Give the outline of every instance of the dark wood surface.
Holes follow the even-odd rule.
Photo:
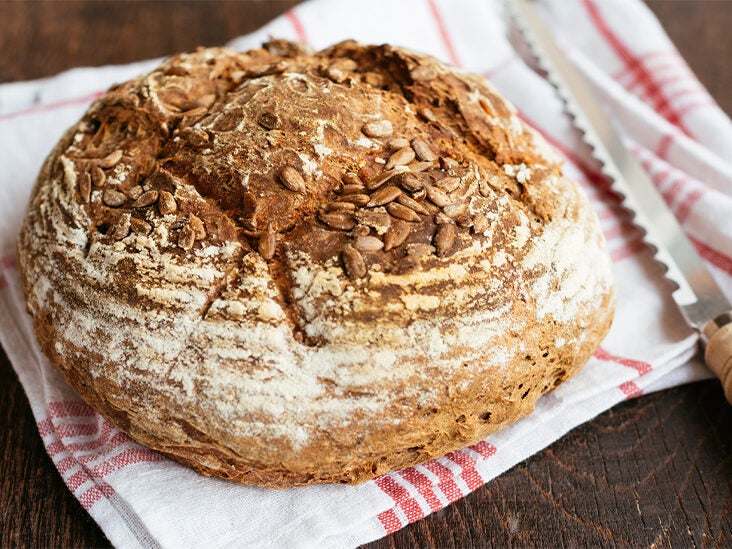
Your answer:
[[[732,547],[732,408],[725,403],[718,383],[710,380],[625,402],[582,426],[463,500],[370,546],[375,547],[518,547],[533,546]],[[252,30],[297,2],[287,1],[211,2],[0,2],[0,82],[47,76],[73,66],[121,63],[183,51],[199,44],[216,45]],[[0,353],[0,547],[104,547],[110,543],[66,488],[43,448],[26,398],[4,354]],[[698,75],[727,112],[732,112],[732,40],[732,1],[649,0],[649,4]]]

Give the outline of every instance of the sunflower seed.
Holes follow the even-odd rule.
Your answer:
[[[130,226],[133,232],[137,233],[136,234],[144,236],[149,234],[152,230],[152,226],[144,220],[134,217],[130,218]]]
[[[247,75],[245,71],[239,70],[235,70],[235,71],[230,72],[229,77],[233,83],[237,85],[240,84]]]
[[[404,194],[397,197],[397,202],[413,210],[419,214],[428,215],[429,211],[425,207],[424,205],[410,197]]]
[[[258,123],[266,129],[271,130],[279,128],[281,124],[279,117],[273,112],[266,111],[259,116]]]
[[[179,129],[182,130],[192,126],[207,114],[208,108],[201,106],[189,110],[182,113],[182,119],[178,126]]]
[[[196,240],[203,240],[206,236],[206,232],[203,221],[198,217],[193,214],[189,214],[189,219],[188,226],[193,230],[194,236]]]
[[[440,157],[439,160],[440,166],[445,170],[452,170],[456,169],[460,165],[455,159],[448,157]]]
[[[484,111],[487,115],[492,117],[495,116],[495,112],[491,104],[486,98],[482,97],[480,97],[478,102]]]
[[[106,180],[106,176],[103,170],[97,165],[92,168],[91,177],[91,181],[94,187],[98,188],[103,186]]]
[[[127,236],[130,231],[131,217],[129,213],[124,213],[118,217],[108,234],[110,236],[115,240],[121,240]]]
[[[453,247],[455,238],[456,230],[455,226],[451,224],[443,224],[438,226],[434,239],[434,243],[438,255],[443,256],[447,254]]]
[[[143,194],[144,190],[142,186],[141,185],[137,185],[135,186],[134,186],[128,190],[127,195],[130,199],[135,200],[136,200]]]
[[[140,174],[146,179],[152,177],[154,171],[156,171],[157,159],[150,157],[146,157],[140,165]]]
[[[195,242],[195,235],[194,231],[191,227],[190,224],[186,224],[181,230],[179,234],[178,242],[178,246],[185,250],[191,250]]]
[[[324,212],[320,211],[318,216],[321,221],[332,228],[340,230],[350,230],[354,228],[356,224],[356,221],[350,213],[337,211],[333,212]]]
[[[358,174],[364,185],[368,186],[368,182],[374,179],[383,173],[383,166],[378,165],[374,164],[366,164],[360,168]]]
[[[456,202],[447,205],[443,207],[443,211],[447,216],[451,218],[455,218],[461,215],[467,211],[467,204],[463,202]]]
[[[165,215],[173,213],[177,210],[177,204],[172,194],[168,191],[162,190],[159,194],[158,207],[161,215]]]
[[[164,73],[167,76],[186,76],[190,74],[189,70],[182,66],[176,65],[177,66],[172,66],[165,68]]]
[[[381,206],[395,200],[398,196],[402,194],[401,190],[395,186],[389,185],[378,190],[373,194],[371,196],[370,200],[366,206],[369,207]]]
[[[344,248],[342,255],[344,265],[347,275],[352,279],[356,279],[364,277],[367,272],[366,266],[362,256],[359,251],[349,244],[347,244]]]
[[[277,234],[271,231],[269,226],[268,228],[260,237],[258,243],[258,250],[263,259],[267,260],[272,259],[276,250],[277,238]]]
[[[363,182],[357,174],[353,172],[345,172],[341,179],[345,185],[358,185],[363,186]]]
[[[411,146],[414,151],[416,155],[420,160],[429,162],[434,161],[437,157],[428,144],[424,140],[416,138],[411,141]]]
[[[149,206],[154,203],[158,200],[158,191],[154,190],[150,190],[143,193],[132,203],[131,207],[136,208],[140,208]]]
[[[418,177],[409,173],[404,173],[399,179],[399,183],[406,191],[414,192],[422,189],[424,185],[421,179]]]
[[[82,172],[79,177],[79,193],[83,203],[89,203],[91,196],[91,180],[90,176],[88,172]]]
[[[339,197],[336,201],[341,202],[350,202],[358,206],[365,206],[370,200],[369,195],[365,194],[350,194],[352,195],[347,195]]]
[[[482,178],[479,182],[479,191],[482,196],[486,197],[490,197],[494,195],[494,192],[490,184],[490,182]]]
[[[329,202],[325,207],[325,211],[329,212],[334,211],[345,211],[352,212],[356,210],[356,205],[350,202]]]
[[[348,58],[341,58],[334,60],[331,64],[332,67],[336,67],[341,70],[348,71],[353,71],[357,69],[358,65],[355,60]]]
[[[382,87],[384,84],[384,79],[382,75],[377,73],[372,72],[368,72],[363,75],[363,80],[367,85],[378,88]]]
[[[190,130],[188,134],[188,140],[194,147],[199,148],[206,146],[209,142],[209,137],[208,133],[204,130],[199,128],[195,128]]]
[[[169,228],[172,230],[177,230],[187,225],[188,221],[189,220],[185,217],[177,217],[171,224]]]
[[[423,162],[417,162],[409,165],[409,170],[414,173],[422,172],[432,168],[435,166],[434,162],[428,161]]]
[[[285,61],[278,61],[280,62],[267,64],[248,68],[246,72],[249,77],[260,77],[267,76],[284,72],[289,68],[289,64]]]
[[[413,210],[399,203],[392,202],[387,205],[387,211],[393,216],[399,219],[406,221],[415,222],[419,222],[421,219],[417,213]]]
[[[426,186],[426,192],[427,198],[437,206],[439,207],[443,207],[450,203],[450,199],[445,192],[438,188],[430,185],[431,186]]]
[[[119,207],[125,203],[126,197],[124,193],[117,191],[113,189],[106,189],[102,196],[102,200],[105,205],[112,207]]]
[[[460,227],[468,229],[473,226],[473,220],[468,213],[463,213],[456,218],[456,224]]]
[[[352,231],[352,236],[355,238],[361,237],[369,235],[371,231],[369,227],[365,225],[361,224],[358,224]]]
[[[358,194],[365,194],[366,188],[361,184],[356,185],[344,185],[340,190],[341,195]]]
[[[118,105],[130,110],[136,109],[140,105],[140,100],[137,94],[128,90],[121,89],[118,88],[108,92],[99,100],[106,105],[114,106]]]
[[[391,216],[384,212],[368,210],[361,210],[356,215],[357,220],[361,223],[367,226],[372,227],[376,230],[377,234],[384,234],[388,229],[391,226],[392,220]]]
[[[404,172],[398,167],[397,169],[385,171],[375,178],[370,180],[366,184],[367,189],[374,190],[380,187],[392,178],[400,173]]]
[[[405,241],[409,234],[411,229],[409,225],[403,221],[396,219],[384,236],[384,250],[388,251],[401,245]]]
[[[452,192],[460,186],[461,182],[459,178],[449,176],[439,180],[435,183],[439,188],[447,193]]]
[[[389,170],[397,166],[402,166],[408,164],[415,159],[415,154],[414,150],[410,147],[403,147],[392,154],[389,158],[385,166],[385,170]]]
[[[473,225],[472,229],[475,234],[483,234],[488,227],[489,226],[489,222],[487,218],[484,214],[479,214],[474,215],[473,221]]]
[[[100,167],[106,169],[111,168],[118,164],[121,161],[123,152],[118,149],[99,161],[98,164]]]
[[[168,110],[175,112],[179,112],[187,110],[193,106],[187,92],[180,87],[175,85],[169,85],[164,88],[158,90],[157,94],[159,102]]]
[[[207,113],[209,108],[217,97],[212,94],[205,95],[197,101],[200,106],[198,106],[181,113],[183,117],[183,122],[178,126],[180,129],[184,129],[192,125],[193,121],[202,118]]]
[[[419,109],[419,113],[426,121],[431,122],[436,122],[437,120],[436,116],[432,110],[426,107]]]
[[[407,245],[407,253],[410,258],[414,259],[418,259],[429,255],[435,252],[435,248],[429,244],[423,243],[415,243]]]
[[[305,191],[305,182],[301,174],[294,168],[288,165],[282,168],[279,173],[279,177],[284,187],[290,191],[299,193]]]
[[[420,81],[433,80],[437,75],[437,69],[432,65],[419,65],[410,71],[411,78],[415,81]]]
[[[426,192],[425,188],[423,188],[416,191],[412,192],[412,197],[416,200],[423,200],[426,196]]]
[[[313,55],[313,52],[310,47],[301,43],[291,42],[280,39],[271,38],[262,46],[271,54],[280,57],[288,57],[292,58],[304,55]]]
[[[325,72],[326,77],[336,83],[342,83],[349,77],[346,73],[340,69],[336,67],[328,67]]]
[[[387,145],[391,148],[396,149],[400,149],[409,146],[409,140],[404,138],[398,137],[392,139],[387,142]]]
[[[391,122],[387,120],[382,120],[378,121],[372,122],[366,124],[362,127],[362,131],[366,136],[374,138],[387,137],[392,135],[393,129]]]
[[[434,220],[435,224],[439,225],[444,224],[454,224],[455,222],[454,220],[446,215],[442,212],[441,211],[436,214],[435,213]]]
[[[371,252],[372,251],[379,251],[384,247],[384,243],[378,238],[373,236],[359,236],[355,241],[355,246],[358,250],[363,251]]]
[[[207,94],[200,97],[196,100],[197,105],[208,108],[210,108],[213,104],[215,102],[216,96],[215,94]]]

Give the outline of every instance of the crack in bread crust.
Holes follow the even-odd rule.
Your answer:
[[[151,73],[114,87],[97,101],[51,153],[36,183],[18,242],[23,287],[41,347],[83,397],[134,438],[202,472],[245,483],[282,487],[320,482],[356,482],[445,453],[479,439],[529,413],[539,396],[578,372],[609,328],[615,303],[611,267],[597,219],[577,185],[562,175],[556,154],[483,79],[450,68],[428,57],[391,46],[365,46],[349,41],[316,53],[294,43],[274,40],[257,50],[202,49],[172,57]]]

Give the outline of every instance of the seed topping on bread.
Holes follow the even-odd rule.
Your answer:
[[[606,331],[612,314],[612,276],[597,219],[576,184],[562,174],[558,157],[487,82],[423,55],[390,45],[363,46],[349,40],[317,53],[292,42],[273,40],[256,50],[202,49],[172,57],[151,73],[110,88],[60,141],[39,176],[20,235],[18,256],[28,306],[43,350],[86,399],[135,438],[209,474],[256,484],[287,486],[327,481],[355,482],[444,453],[481,438],[530,411],[539,396],[577,371]]]

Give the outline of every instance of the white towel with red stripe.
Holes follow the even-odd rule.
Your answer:
[[[62,133],[108,85],[152,68],[157,60],[125,66],[73,70],[47,80],[0,85],[0,339],[27,393],[45,446],[68,486],[117,547],[352,546],[382,537],[459,499],[585,421],[626,398],[710,376],[694,357],[697,338],[683,323],[670,298],[671,287],[656,264],[582,147],[551,87],[522,58],[508,38],[508,20],[499,0],[313,0],[278,18],[259,31],[234,41],[231,46],[242,49],[258,46],[269,35],[308,41],[318,49],[349,37],[372,43],[390,42],[419,50],[488,77],[520,110],[524,119],[542,132],[566,157],[566,172],[583,184],[600,218],[612,254],[618,287],[617,317],[611,332],[581,374],[541,399],[534,414],[477,444],[422,465],[386,475],[356,487],[320,486],[280,491],[244,487],[198,475],[135,443],[83,403],[40,352],[24,308],[14,256],[14,244],[26,200],[42,160]],[[732,296],[732,188],[732,125],[687,67],[641,0],[544,0],[542,7],[568,54],[591,79],[599,95],[621,124],[627,141],[650,174],[724,290]]]

